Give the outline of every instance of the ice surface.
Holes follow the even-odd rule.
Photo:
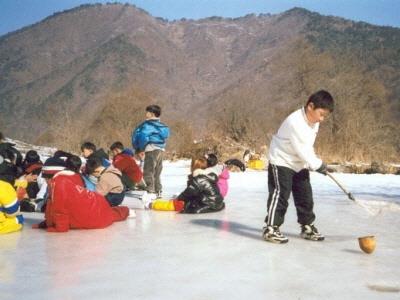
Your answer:
[[[248,171],[244,173],[232,173],[225,211],[204,215],[183,215],[172,212],[159,212],[137,209],[135,217],[101,230],[76,230],[65,233],[49,233],[31,229],[30,225],[41,219],[42,214],[25,214],[27,223],[22,232],[0,236],[0,299],[206,299],[400,299],[400,213],[398,206],[400,195],[400,176],[335,174],[336,178],[360,201],[372,207],[385,207],[380,214],[372,218],[364,209],[353,202],[327,177],[312,172],[317,227],[326,237],[325,242],[313,242],[300,239],[294,206],[291,199],[285,222],[281,229],[289,238],[289,244],[277,245],[261,240],[261,229],[266,211],[267,189],[267,172]],[[179,193],[186,186],[186,176],[189,171],[188,162],[180,161],[172,163],[165,162],[162,178],[165,196]],[[357,238],[366,235],[376,235],[377,247],[374,253],[368,255],[359,250]]]

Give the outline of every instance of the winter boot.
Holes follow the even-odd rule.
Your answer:
[[[25,212],[35,212],[36,210],[37,205],[36,204],[34,201],[30,201],[30,199],[24,199],[20,201],[20,211]]]
[[[263,228],[263,238],[267,241],[274,243],[283,244],[281,243],[286,243],[288,242],[288,238],[281,233],[278,226],[267,226]]]
[[[324,236],[318,232],[317,228],[312,224],[308,225],[301,225],[301,237],[308,240],[317,241],[322,241],[324,240]]]

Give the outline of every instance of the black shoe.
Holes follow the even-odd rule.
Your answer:
[[[308,240],[317,241],[322,241],[324,240],[324,236],[318,232],[317,228],[312,224],[310,225],[301,225],[301,237]]]
[[[23,212],[35,212],[36,208],[36,204],[28,199],[24,199],[20,201],[20,211]]]
[[[267,241],[274,243],[279,243],[279,244],[288,242],[288,238],[281,233],[278,226],[267,226],[263,228],[263,238]]]

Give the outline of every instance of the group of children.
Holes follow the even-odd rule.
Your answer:
[[[81,145],[82,158],[67,152],[59,150],[43,163],[37,152],[33,150],[27,151],[24,161],[18,150],[10,143],[1,143],[2,147],[7,149],[0,150],[1,213],[0,225],[3,233],[22,229],[23,217],[18,210],[27,212],[40,211],[45,213],[45,220],[32,227],[47,229],[47,231],[62,232],[72,229],[104,228],[114,222],[126,219],[133,211],[121,205],[128,190],[143,190],[143,200],[145,207],[157,210],[172,210],[184,213],[201,213],[219,211],[225,207],[223,199],[228,189],[229,168],[233,165],[239,165],[244,171],[244,165],[238,160],[227,161],[227,165],[219,165],[217,157],[213,154],[203,157],[193,159],[187,187],[179,196],[171,200],[161,200],[162,188],[160,179],[163,155],[169,132],[168,127],[159,120],[161,109],[156,104],[146,107],[146,121],[136,128],[131,137],[135,152],[127,148],[120,142],[115,142],[110,147],[112,161],[103,149],[97,149],[93,143],[87,141]],[[13,226],[9,226],[3,219],[12,220]]]
[[[186,189],[172,200],[162,200],[162,187],[160,179],[164,151],[170,128],[160,121],[161,109],[158,105],[151,105],[146,108],[146,120],[135,129],[132,135],[132,145],[135,151],[125,148],[121,142],[115,142],[109,147],[113,157],[111,162],[103,149],[97,149],[93,143],[87,142],[82,145],[81,150],[85,163],[82,167],[82,158],[59,150],[42,164],[38,153],[32,150],[27,152],[24,160],[12,144],[0,140],[0,234],[20,230],[23,223],[23,217],[19,212],[20,206],[23,211],[45,211],[45,220],[33,227],[45,228],[49,231],[66,231],[71,228],[102,228],[127,218],[130,212],[129,208],[119,205],[123,202],[126,191],[136,189],[144,190],[143,200],[145,207],[157,210],[172,210],[184,213],[204,213],[221,211],[225,207],[224,198],[228,190],[229,168],[235,166],[244,171],[246,166],[236,158],[219,165],[216,155],[211,154],[193,159]],[[288,205],[289,196],[292,192],[303,239],[316,241],[325,240],[314,225],[313,198],[309,173],[309,168],[325,175],[328,171],[326,164],[315,155],[314,144],[320,123],[333,111],[334,103],[332,96],[328,92],[321,90],[311,95],[305,106],[288,116],[272,139],[269,151],[268,182],[269,194],[263,236],[265,240],[275,243],[285,243],[289,240],[280,231]],[[143,169],[137,164],[143,160]]]

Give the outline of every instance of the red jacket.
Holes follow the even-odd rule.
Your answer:
[[[81,178],[79,174],[68,171],[61,171],[53,177],[50,187],[50,199],[48,200],[45,215],[46,223],[48,231],[64,232],[70,229],[93,229],[106,227],[117,221],[125,220],[129,214],[129,208],[122,206],[111,208],[109,204],[103,196],[95,192],[85,189]]]
[[[142,179],[143,175],[141,170],[139,166],[136,163],[136,162],[133,157],[128,154],[122,153],[120,153],[115,156],[113,160],[113,165],[123,173],[127,175],[134,183],[139,183]]]

